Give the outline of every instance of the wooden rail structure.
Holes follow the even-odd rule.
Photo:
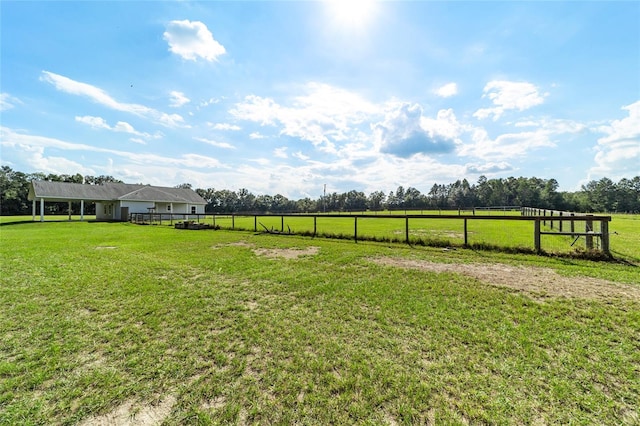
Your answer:
[[[410,245],[410,221],[416,219],[430,219],[434,220],[453,219],[462,221],[464,241],[464,246],[469,246],[469,238],[468,225],[469,221],[485,220],[490,221],[526,221],[533,222],[533,246],[536,252],[542,253],[542,236],[569,236],[575,238],[573,245],[581,237],[585,237],[585,245],[587,250],[594,250],[594,240],[599,239],[599,248],[605,255],[610,255],[609,224],[611,216],[580,215],[574,214],[532,214],[542,212],[541,208],[526,211],[524,207],[520,215],[505,216],[470,214],[406,214],[324,214],[264,213],[192,214],[150,213],[131,213],[129,222],[141,224],[157,224],[162,225],[163,221],[172,225],[175,221],[194,220],[198,223],[210,220],[215,228],[217,217],[219,222],[221,218],[231,218],[231,229],[236,229],[236,217],[253,217],[253,231],[258,232],[259,217],[279,217],[281,226],[280,233],[285,233],[285,217],[308,218],[313,220],[313,236],[317,236],[317,218],[349,218],[353,219],[353,240],[358,243],[358,221],[365,219],[404,219],[404,241]],[[548,221],[551,225],[549,230],[544,230]],[[593,226],[598,222],[600,226]]]

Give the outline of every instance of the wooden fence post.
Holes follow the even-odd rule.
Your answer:
[[[610,248],[609,244],[610,244],[609,236],[608,221],[604,220],[601,220],[600,225],[601,238],[602,246],[602,250],[606,255],[610,255]]]
[[[554,227],[554,223],[553,219],[554,211],[552,211],[554,210],[550,211],[551,220],[550,225],[550,227],[553,231]]]
[[[561,219],[559,222],[559,232],[563,232],[563,222]],[[563,214],[562,210],[560,213],[559,211],[559,215],[561,216],[562,219]]]
[[[467,247],[468,245],[468,235],[467,218],[464,218],[464,246]]]
[[[284,215],[282,215],[281,218],[281,232],[284,232]]]
[[[585,236],[586,242],[586,249],[588,250],[592,250],[593,248],[593,236],[589,235]],[[585,221],[585,232],[588,233],[593,232],[593,221],[589,219]],[[586,215],[589,216],[593,216],[591,215]]]
[[[314,227],[313,235],[314,237],[316,236],[317,226],[317,216],[315,216],[313,217]]]
[[[254,218],[254,232],[257,232],[257,215],[255,215]]]
[[[409,218],[407,217],[405,217],[405,235],[406,243],[409,244]]]
[[[570,223],[570,227],[572,235],[574,232],[575,234],[575,221],[572,220]],[[573,217],[576,215],[573,213],[571,213],[571,216]],[[572,236],[573,238],[573,235]]]
[[[534,244],[536,252],[541,252],[541,242],[540,225],[540,221],[541,220],[537,219],[534,222]]]
[[[236,229],[235,228],[235,215],[233,214],[231,215],[232,219],[232,230]]]
[[[355,216],[354,219],[354,239],[357,244],[357,216]]]

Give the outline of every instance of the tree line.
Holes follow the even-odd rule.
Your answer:
[[[469,183],[466,178],[447,184],[434,184],[427,193],[421,193],[417,188],[400,186],[393,192],[374,191],[369,194],[354,190],[342,193],[334,192],[314,198],[307,197],[293,201],[280,194],[272,195],[255,195],[245,188],[235,191],[227,189],[201,188],[194,189],[207,203],[206,212],[211,213],[256,212],[322,212],[404,210],[471,209],[475,207],[524,206],[579,212],[640,212],[640,175],[630,179],[625,178],[616,183],[607,177],[590,181],[575,192],[558,192],[558,182],[554,179],[515,177],[488,179],[482,175],[476,183]],[[31,204],[27,199],[30,180],[41,180],[93,184],[121,181],[109,176],[60,175],[37,173],[29,174],[13,170],[6,165],[0,168],[0,211],[2,215],[31,214]],[[67,214],[68,203],[47,203],[48,214]],[[94,204],[88,203],[85,207],[85,214],[93,214]],[[190,184],[185,183],[177,186],[193,189]],[[71,208],[79,210],[79,205]]]

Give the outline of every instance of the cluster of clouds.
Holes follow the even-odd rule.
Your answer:
[[[450,180],[452,176],[504,173],[516,170],[512,162],[542,147],[554,148],[561,136],[589,133],[602,135],[595,148],[593,174],[614,176],[618,173],[637,173],[640,162],[640,101],[624,107],[628,116],[604,125],[535,117],[518,121],[518,114],[543,104],[550,95],[529,81],[490,80],[483,88],[482,97],[488,104],[460,120],[451,107],[427,114],[423,104],[392,99],[382,102],[373,102],[352,91],[319,82],[311,82],[291,87],[295,94],[278,98],[249,93],[225,111],[231,122],[189,122],[175,111],[191,105],[201,108],[218,105],[219,98],[193,102],[183,91],[168,91],[167,106],[175,112],[168,113],[142,104],[121,102],[99,87],[48,71],[41,71],[40,80],[61,92],[82,97],[111,110],[132,115],[167,129],[195,130],[190,139],[227,152],[237,151],[234,143],[215,137],[216,133],[233,133],[259,146],[266,139],[283,142],[268,154],[259,155],[239,165],[226,164],[217,157],[188,153],[175,157],[110,149],[28,134],[2,127],[2,145],[23,149],[33,166],[41,170],[73,170],[97,174],[95,170],[61,157],[46,157],[45,149],[94,152],[124,160],[129,164],[118,169],[119,174],[134,180],[155,168],[161,168],[177,179],[181,176],[174,168],[189,169],[188,179],[198,185],[198,179],[207,182],[214,176],[226,187],[247,186],[259,191],[273,192],[267,185],[271,182],[307,191],[320,180],[335,177],[336,182],[348,177],[372,190],[388,187],[390,182],[419,182],[425,169],[433,179]],[[171,52],[186,61],[216,61],[227,52],[202,22],[182,20],[168,22],[163,36]],[[127,134],[132,142],[142,144],[165,137],[162,131],[144,132],[122,120],[111,124],[101,116],[75,116],[75,121],[94,129]],[[509,131],[492,137],[483,122],[496,123],[508,115],[511,120]],[[456,82],[449,82],[433,90],[435,96],[446,99],[458,96],[460,91]],[[21,101],[3,92],[0,96],[0,110],[4,111],[20,105]],[[280,160],[292,158],[301,164],[295,165]],[[116,174],[112,169],[103,173]]]

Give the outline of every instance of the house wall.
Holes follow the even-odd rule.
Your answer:
[[[96,202],[96,220],[115,220],[114,215],[117,209],[115,202]]]
[[[204,215],[205,205],[195,205],[183,203],[142,202],[140,201],[104,201],[102,202],[96,202],[96,220],[127,220],[128,218],[121,217],[122,207],[128,208],[128,213],[149,213],[149,209],[153,207],[155,213],[170,214],[168,213],[179,214],[192,214],[192,207],[195,207],[195,213]]]

